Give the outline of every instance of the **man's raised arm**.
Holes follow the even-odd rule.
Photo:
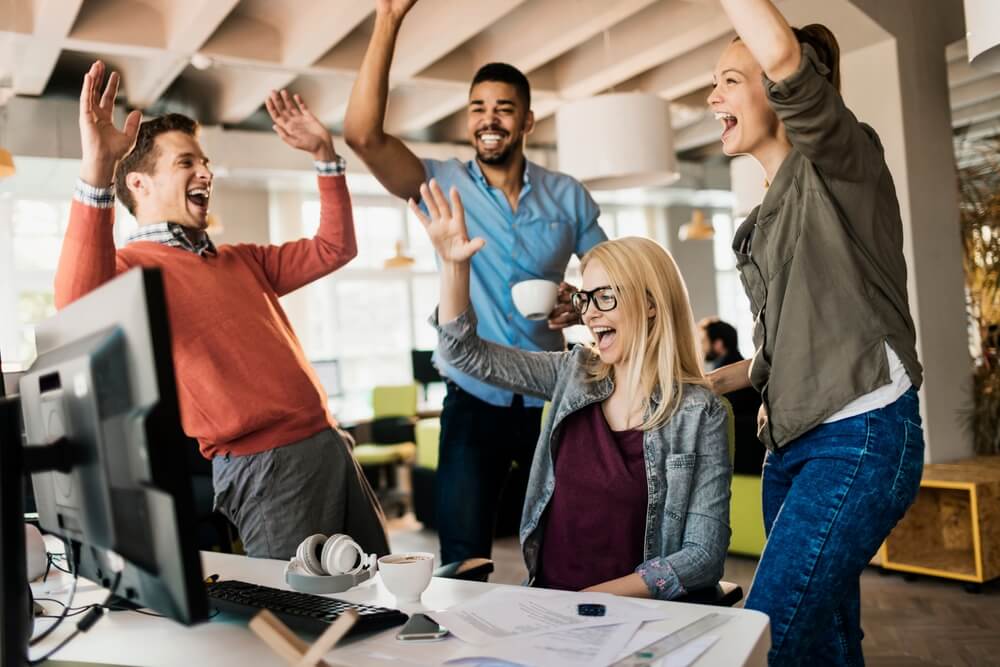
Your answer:
[[[81,171],[61,252],[55,283],[55,306],[61,308],[113,278],[118,271],[113,236],[114,199],[112,185],[116,165],[131,149],[136,140],[142,113],[134,111],[129,114],[121,131],[115,128],[112,117],[119,81],[118,72],[112,72],[102,94],[99,88],[105,73],[105,65],[97,60],[86,74],[81,91],[79,120],[82,152]]]
[[[376,0],[376,18],[373,33],[350,97],[344,123],[344,137],[347,144],[360,157],[383,186],[393,194],[404,199],[419,199],[419,189],[426,176],[423,164],[402,141],[384,131],[389,72],[398,32],[403,19],[417,0]]]

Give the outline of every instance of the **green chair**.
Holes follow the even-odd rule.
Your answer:
[[[409,495],[398,487],[397,468],[401,465],[408,465],[414,461],[416,454],[414,427],[416,420],[418,387],[414,384],[393,386],[376,386],[372,395],[373,417],[370,425],[370,440],[357,444],[354,449],[354,454],[369,480],[386,514],[401,516],[409,509]]]
[[[730,520],[732,531],[729,552],[741,555],[759,557],[764,549],[765,539],[763,523],[761,480],[760,475],[734,474],[731,487]],[[735,421],[732,407],[728,400],[722,399],[729,413],[728,430],[731,463],[735,458]]]

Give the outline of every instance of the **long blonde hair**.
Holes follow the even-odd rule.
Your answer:
[[[659,427],[673,415],[680,403],[685,384],[708,386],[701,366],[693,317],[685,284],[673,259],[668,252],[652,240],[636,237],[626,237],[601,243],[590,250],[581,260],[582,272],[592,262],[598,262],[604,269],[616,294],[619,308],[632,333],[624,348],[628,366],[628,377],[614,379],[628,387],[628,403],[633,406],[636,395],[641,396],[641,407],[644,420],[639,429],[648,430]],[[600,381],[612,375],[614,367],[605,363],[595,354],[588,370],[589,381]],[[650,400],[655,390],[659,390],[660,400],[656,405]],[[650,307],[655,309],[653,316],[648,315]]]

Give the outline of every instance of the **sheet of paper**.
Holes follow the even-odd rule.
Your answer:
[[[613,662],[614,657],[627,645],[640,626],[638,621],[617,624],[555,631],[526,638],[511,638],[482,647],[476,647],[469,652],[480,649],[482,657],[493,659],[498,658],[530,667],[605,667]]]
[[[523,589],[505,588],[492,590],[472,600],[446,611],[427,613],[437,622],[446,627],[456,636],[464,641],[477,646],[483,646],[512,637],[523,638],[552,631],[608,625],[618,623],[661,619],[667,615],[661,610],[607,594],[568,593],[553,595]],[[600,617],[578,615],[576,606],[581,603],[598,603],[606,605],[606,614]]]

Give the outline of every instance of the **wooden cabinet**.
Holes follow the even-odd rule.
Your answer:
[[[880,551],[881,566],[887,569],[981,583],[1000,577],[1000,456],[989,456],[942,464],[930,464],[925,467],[917,499],[884,543]]]

